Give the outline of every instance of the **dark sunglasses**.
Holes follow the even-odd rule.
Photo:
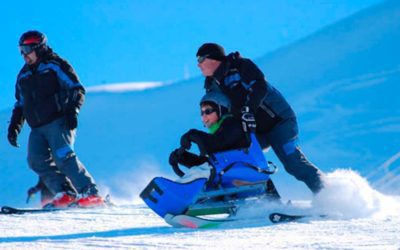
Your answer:
[[[38,45],[20,45],[19,48],[21,54],[26,55],[27,55],[33,52],[37,46]]]
[[[209,109],[201,110],[201,116],[208,115],[212,114],[213,112],[217,112],[215,111],[217,110],[210,108]]]
[[[201,56],[197,56],[197,60],[199,64],[200,63],[204,62],[204,60],[210,55],[206,54],[208,55]]]

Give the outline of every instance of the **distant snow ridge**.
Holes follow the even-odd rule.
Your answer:
[[[367,175],[367,179],[372,180],[373,186],[379,188],[379,189],[389,193],[400,194],[400,166],[399,168],[400,160],[400,152],[397,153],[384,162],[383,164]]]
[[[114,83],[110,84],[102,85],[88,87],[85,89],[89,92],[113,92],[118,93],[123,92],[138,91],[142,91],[148,89],[159,87],[163,85],[163,82],[129,82],[125,83]]]
[[[381,214],[391,215],[400,209],[400,199],[398,198],[384,195],[373,189],[365,179],[355,172],[351,170],[346,170],[340,169],[328,174],[325,183],[325,188],[315,196],[312,202],[312,207],[317,213],[324,214],[344,219],[369,217]]]

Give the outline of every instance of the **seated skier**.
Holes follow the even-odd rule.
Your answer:
[[[194,129],[190,130],[182,136],[180,141],[181,147],[173,151],[170,155],[169,162],[177,175],[182,177],[176,182],[186,183],[198,178],[208,178],[208,188],[214,188],[219,186],[228,187],[250,184],[255,181],[260,181],[265,180],[267,183],[267,192],[274,198],[280,199],[280,197],[268,175],[261,175],[259,167],[257,170],[246,167],[246,163],[241,164],[242,169],[235,172],[235,168],[240,168],[233,163],[227,167],[221,168],[215,158],[225,152],[230,153],[239,150],[244,156],[244,151],[249,148],[252,142],[250,135],[244,132],[241,121],[237,120],[234,116],[229,113],[231,108],[229,99],[225,95],[220,92],[209,92],[200,100],[201,118],[204,126],[208,128],[209,133]],[[200,155],[194,154],[188,151],[193,143],[197,144],[200,151]],[[185,173],[179,168],[178,163],[190,169]],[[261,148],[257,148],[259,154],[262,154]],[[247,161],[244,158],[239,160]]]
[[[181,215],[186,213],[192,209],[198,215],[209,213],[207,203],[212,207],[213,202],[241,199],[257,196],[262,196],[272,201],[280,202],[280,197],[269,176],[275,171],[270,171],[269,167],[254,133],[244,133],[241,121],[233,117],[230,113],[230,101],[222,92],[209,92],[200,100],[201,118],[209,133],[203,132],[192,128],[180,138],[180,147],[170,154],[169,161],[174,171],[180,178],[174,181],[163,177],[156,177],[141,191],[140,196],[149,207],[161,217]],[[192,143],[198,144],[200,155],[189,152]],[[220,210],[213,210],[213,213],[231,213],[232,206],[224,210],[220,206]],[[179,168],[179,164],[186,166],[189,170],[183,171]],[[196,203],[203,205],[200,209],[193,209]]]

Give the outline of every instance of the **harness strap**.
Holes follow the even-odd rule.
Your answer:
[[[246,166],[257,171],[257,172],[266,174],[271,175],[277,172],[277,168],[278,169],[276,165],[270,161],[268,161],[268,166],[272,166],[274,169],[270,171],[270,170],[263,169],[243,161],[237,161],[239,162],[234,162],[230,164],[224,168],[218,173],[219,179],[217,185],[220,185],[222,181],[222,176],[232,168],[235,164],[240,163],[241,163]]]

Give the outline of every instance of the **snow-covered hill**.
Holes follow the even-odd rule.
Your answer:
[[[303,146],[308,155],[322,168],[326,170],[340,167],[350,167],[358,170],[365,175],[370,172],[374,171],[400,152],[400,109],[400,101],[398,97],[400,76],[400,51],[397,46],[400,42],[400,1],[392,0],[364,10],[348,18],[323,29],[316,33],[266,56],[258,61],[266,74],[268,79],[285,93],[299,115]],[[377,171],[373,181],[382,178],[387,169],[392,171],[399,167],[397,163]],[[397,184],[397,188],[389,187],[384,191],[400,193],[400,188]]]

